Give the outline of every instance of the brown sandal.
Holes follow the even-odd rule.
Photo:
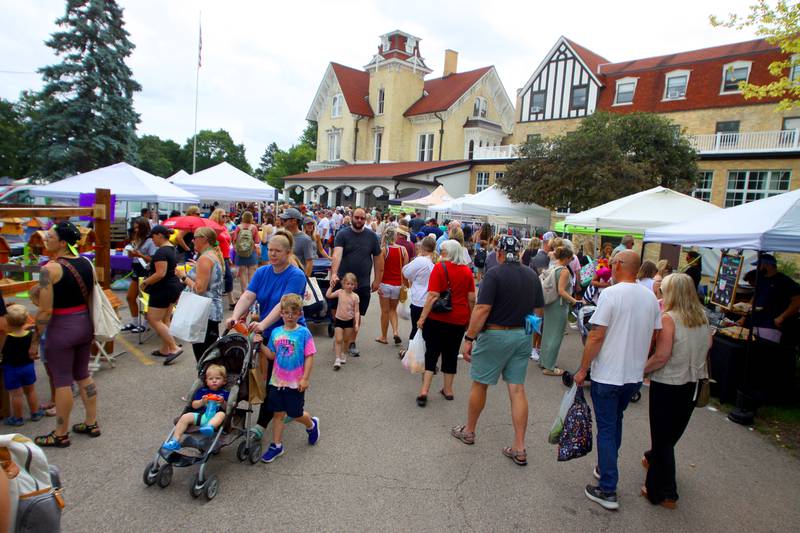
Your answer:
[[[34,437],[34,443],[41,447],[54,447],[63,448],[68,447],[72,444],[69,439],[69,435],[60,436],[56,435],[55,430],[46,435]]]
[[[88,425],[82,422],[72,426],[72,431],[76,433],[85,434],[93,438],[99,437],[101,434],[98,424]]]
[[[459,440],[465,444],[469,445],[473,445],[475,442],[475,432],[467,432],[465,429],[465,425],[460,425],[462,426],[457,426],[451,429],[451,436]]]
[[[528,466],[526,450],[514,450],[510,447],[506,447],[502,449],[503,455],[510,458],[514,463],[520,466]]]

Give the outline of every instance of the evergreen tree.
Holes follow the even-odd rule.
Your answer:
[[[317,145],[318,123],[314,121],[307,120],[307,125],[302,134],[299,140],[301,144],[309,146],[316,151]]]
[[[29,159],[25,150],[24,135],[28,127],[18,106],[4,99],[0,99],[0,177],[7,176],[16,179],[26,177],[29,171]]]
[[[33,150],[39,176],[49,180],[56,179],[123,161],[136,162],[136,143],[135,128],[140,118],[133,108],[133,93],[141,89],[125,62],[134,48],[124,27],[123,12],[114,0],[67,0],[66,14],[55,22],[62,29],[54,33],[46,43],[62,59],[61,63],[44,67],[39,70],[44,80],[44,87],[35,100],[36,119],[32,121],[30,134],[34,144]]]
[[[256,177],[265,181],[268,174],[272,168],[275,162],[275,156],[280,150],[278,146],[275,142],[269,144],[261,158],[259,166],[256,171]]]

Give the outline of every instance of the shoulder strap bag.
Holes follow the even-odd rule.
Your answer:
[[[452,311],[451,292],[451,286],[446,266],[446,261],[442,261],[442,265],[445,275],[447,281],[448,289],[441,292],[439,296],[432,306],[431,311],[438,313],[448,313]]]
[[[94,283],[93,290],[91,294],[78,271],[70,262],[63,258],[58,258],[57,262],[63,266],[72,276],[80,288],[86,303],[89,308],[93,323],[95,337],[102,341],[108,341],[113,339],[121,330],[121,322],[110,302],[96,280],[96,272],[90,259],[83,257],[91,265]]]

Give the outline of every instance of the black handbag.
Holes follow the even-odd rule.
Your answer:
[[[432,306],[431,311],[438,313],[448,313],[452,311],[451,293],[449,276],[447,272],[446,262],[442,262],[442,264],[447,282],[448,288],[447,290],[441,292],[439,296]]]

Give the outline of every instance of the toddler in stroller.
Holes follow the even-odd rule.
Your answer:
[[[246,429],[253,409],[252,405],[263,400],[256,391],[249,391],[249,373],[257,364],[258,343],[254,341],[254,337],[236,333],[225,334],[207,349],[197,364],[198,375],[188,396],[189,401],[153,460],[145,468],[143,482],[150,487],[157,482],[161,488],[165,488],[171,483],[174,467],[186,467],[199,463],[200,467],[195,474],[190,487],[190,493],[194,499],[204,493],[208,499],[214,498],[218,490],[218,481],[215,474],[207,475],[206,468],[209,459],[223,448],[243,437],[236,454],[240,461],[247,459],[254,465],[261,455],[261,446]]]

